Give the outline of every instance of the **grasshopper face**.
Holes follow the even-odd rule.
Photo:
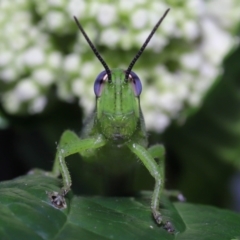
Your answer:
[[[116,141],[124,141],[130,138],[134,133],[139,123],[140,111],[140,106],[139,97],[141,93],[142,87],[141,82],[139,78],[135,73],[131,71],[129,75],[127,80],[125,79],[126,73],[124,70],[118,69],[112,69],[111,72],[111,82],[108,81],[108,76],[106,71],[101,72],[95,80],[94,89],[97,99],[97,117],[101,132],[105,135],[106,138],[115,140]]]
[[[119,69],[110,69],[93,44],[78,21],[76,17],[74,18],[79,28],[92,50],[103,66],[105,70],[99,74],[95,81],[94,87],[94,91],[97,98],[96,116],[97,115],[96,123],[99,130],[108,140],[112,139],[114,141],[123,142],[131,138],[140,124],[142,115],[140,107],[139,98],[142,88],[141,83],[137,75],[132,71],[133,67],[141,55],[154,34],[169,11],[169,8],[159,20],[129,65],[126,71]]]

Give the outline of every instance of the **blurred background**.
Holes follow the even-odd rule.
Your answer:
[[[162,143],[166,146],[166,188],[181,190],[189,202],[210,204],[240,211],[240,44],[240,12],[240,4],[238,0],[197,0],[179,1],[166,0],[158,1],[138,0],[113,2],[109,0],[52,0],[42,1],[20,0],[1,0],[0,5],[0,25],[1,29],[0,48],[0,180],[8,180],[27,173],[31,168],[51,169],[56,150],[56,146],[63,130],[70,129],[78,133],[82,130],[84,118],[94,109],[95,97],[93,91],[93,84],[97,75],[102,71],[102,66],[91,51],[73,20],[73,14],[77,17],[110,68],[126,68],[158,20],[167,8],[171,10],[133,69],[142,80],[143,88],[141,103],[149,135],[149,144]],[[100,194],[104,192],[100,179],[106,180],[101,167],[83,162],[78,155],[68,157],[68,164],[73,180],[73,190],[79,194]],[[123,177],[126,185],[131,181],[135,191],[153,188],[153,179],[140,163],[134,172]],[[111,181],[113,190],[112,195],[116,195],[123,182],[118,179]]]

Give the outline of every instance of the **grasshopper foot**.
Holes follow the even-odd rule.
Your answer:
[[[172,232],[173,234],[175,230],[174,229],[171,222],[169,221],[168,221],[164,224],[163,228],[168,231],[168,232],[172,234]]]
[[[63,209],[67,208],[67,206],[64,196],[67,194],[64,191],[60,193],[56,192],[47,192],[48,196],[50,199],[53,206],[58,209]]]
[[[164,229],[168,231],[168,232],[172,234],[175,231],[173,226],[171,222],[169,221],[165,221],[167,222],[163,221],[163,220],[162,216],[160,212],[155,210],[155,212],[153,209],[153,215],[155,220],[159,225],[162,224]]]

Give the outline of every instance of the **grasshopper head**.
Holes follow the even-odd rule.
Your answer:
[[[139,78],[135,73],[131,71],[126,80],[126,71],[119,69],[113,69],[111,72],[111,79],[110,83],[106,71],[101,72],[98,76],[95,81],[94,87],[94,91],[97,99],[97,117],[100,129],[107,138],[109,138],[116,140],[126,140],[132,136],[136,129],[139,122],[140,112],[139,97],[141,93],[142,89],[141,82]]]
[[[131,70],[141,55],[154,34],[169,11],[171,9],[167,9],[164,14],[159,20],[129,65],[126,71],[118,69],[110,70],[108,66],[99,53],[81,26],[76,17],[74,18],[79,28],[92,50],[103,66],[105,70],[98,75],[94,85],[94,89],[97,99],[97,120],[103,134],[108,138],[120,141],[129,139],[135,131],[140,123],[141,112],[139,102],[139,98],[142,88],[141,83],[137,75]]]

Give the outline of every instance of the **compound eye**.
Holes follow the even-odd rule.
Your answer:
[[[96,96],[96,97],[100,97],[103,89],[104,83],[107,79],[108,77],[106,71],[102,71],[97,77],[94,84],[94,92]]]
[[[136,97],[140,96],[142,90],[142,86],[141,82],[139,78],[135,73],[131,71],[129,75],[129,80],[131,81],[132,87]]]

